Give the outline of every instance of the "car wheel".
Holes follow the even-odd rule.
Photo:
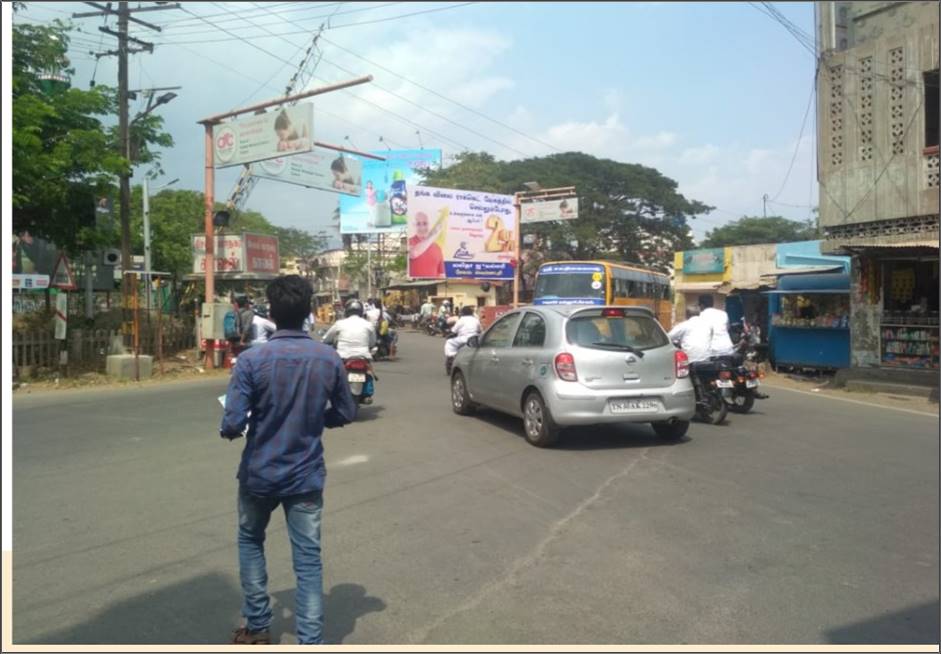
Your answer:
[[[733,412],[741,414],[748,414],[753,408],[755,399],[752,394],[745,395],[737,394],[733,399],[728,408]]]
[[[651,426],[659,438],[668,441],[678,441],[686,434],[690,425],[689,421],[678,421],[664,421],[651,423]]]
[[[453,375],[451,382],[451,388],[452,408],[455,413],[459,415],[468,415],[474,412],[476,405],[470,401],[465,380],[462,373],[459,371]]]
[[[558,440],[559,428],[554,422],[549,411],[538,391],[531,391],[524,400],[523,407],[524,434],[527,441],[537,447],[549,447]]]

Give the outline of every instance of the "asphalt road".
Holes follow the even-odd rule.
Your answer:
[[[378,364],[377,403],[355,424],[325,435],[329,484],[325,495],[324,550],[328,642],[350,644],[939,643],[939,423],[934,417],[778,390],[750,416],[733,416],[726,426],[693,425],[683,443],[664,445],[647,426],[583,429],[568,433],[556,449],[540,450],[524,442],[519,421],[491,413],[464,418],[451,414],[440,339],[404,333],[399,362]],[[217,437],[223,379],[115,391],[85,390],[14,396],[13,640],[24,643],[223,643],[239,620],[234,476],[242,444]],[[277,641],[293,642],[293,570],[282,516],[269,526],[268,561]]]

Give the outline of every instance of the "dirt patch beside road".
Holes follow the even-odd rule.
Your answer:
[[[775,388],[780,388],[808,392],[838,398],[865,402],[869,404],[939,414],[939,405],[925,398],[884,393],[848,391],[843,389],[833,388],[833,376],[811,376],[767,371],[763,384],[773,402],[773,392]]]

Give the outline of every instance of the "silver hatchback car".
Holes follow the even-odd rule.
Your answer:
[[[649,423],[661,438],[678,441],[686,432],[695,411],[694,389],[690,380],[686,356],[674,347],[651,311],[642,307],[606,306],[527,306],[508,312],[479,337],[473,338],[458,354],[453,363],[451,379],[452,407],[457,414],[468,415],[481,405],[523,418],[525,437],[532,444],[543,448],[555,442],[562,427],[608,423]]]

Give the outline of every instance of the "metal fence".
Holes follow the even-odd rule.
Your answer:
[[[70,331],[65,341],[56,340],[52,329],[13,333],[12,345],[14,365],[18,367],[51,368],[59,365],[61,351],[67,351],[69,364],[103,368],[113,339],[120,335],[120,331],[99,329],[93,330],[74,329]],[[162,330],[163,356],[168,356],[183,350],[195,347],[196,341],[193,326],[184,324],[168,324]],[[142,354],[157,355],[157,339],[156,330],[142,330],[140,340],[140,350]]]

